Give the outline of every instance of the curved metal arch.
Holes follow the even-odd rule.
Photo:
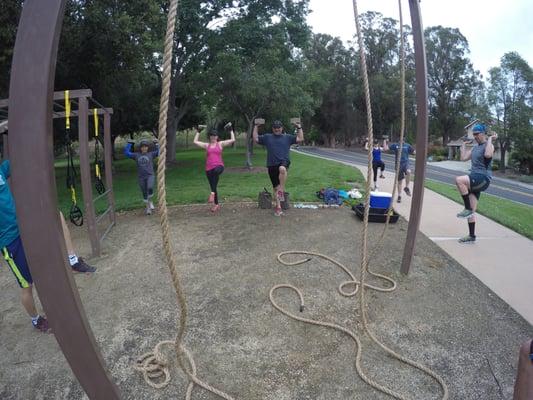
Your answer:
[[[105,365],[90,327],[66,258],[66,248],[58,216],[56,187],[53,165],[52,112],[53,88],[58,45],[66,0],[26,0],[19,24],[13,57],[10,86],[9,111],[10,130],[9,153],[11,157],[14,195],[17,200],[17,211],[20,229],[31,271],[44,309],[49,318],[53,332],[73,372],[90,399],[120,399],[120,393],[106,370]]]
[[[76,286],[65,258],[66,248],[60,229],[56,206],[57,196],[53,166],[52,131],[52,109],[53,87],[58,44],[66,0],[27,0],[24,5],[16,39],[11,73],[9,109],[10,131],[9,150],[12,162],[13,188],[17,203],[20,228],[31,270],[44,308],[49,317],[57,340],[78,381],[91,399],[120,399],[120,394],[107,371],[83,309]],[[425,176],[425,155],[427,151],[428,128],[426,63],[419,0],[409,0],[416,56],[417,108],[417,148],[416,176],[408,231],[401,271],[408,274],[413,255],[423,201],[423,184]]]

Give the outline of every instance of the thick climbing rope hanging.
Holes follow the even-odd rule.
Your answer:
[[[95,107],[93,110],[94,131],[95,141],[94,153],[95,183],[95,188],[98,194],[103,194],[106,190],[102,179],[101,172],[102,162],[100,159],[100,154],[99,131],[99,124],[98,111]]]
[[[365,292],[367,288],[382,292],[393,291],[397,285],[391,278],[372,272],[369,268],[368,231],[370,200],[372,161],[372,150],[369,145],[367,171],[365,209],[363,223],[363,239],[361,253],[360,276],[358,282],[346,266],[322,254],[303,251],[291,251],[280,253],[277,261],[286,266],[295,266],[312,260],[308,258],[292,262],[284,261],[282,257],[291,254],[309,255],[321,258],[331,262],[346,272],[351,279],[340,284],[338,290],[340,294],[346,297],[355,296],[358,292],[359,298],[360,312],[363,330],[374,343],[391,356],[404,363],[422,371],[436,380],[442,389],[442,400],[448,399],[448,388],[442,378],[430,369],[399,354],[382,343],[369,328]],[[290,289],[298,295],[300,303],[300,312],[304,312],[304,300],[302,292],[294,286],[289,284],[275,285],[270,291],[269,296],[271,302],[276,309],[291,318],[306,323],[325,327],[341,331],[353,339],[356,344],[356,370],[363,381],[378,390],[400,400],[405,400],[409,398],[369,378],[364,371],[361,365],[362,343],[356,334],[348,329],[337,324],[302,317],[284,309],[275,302],[274,295],[275,291],[282,288]],[[363,81],[367,111],[368,142],[373,144],[373,131],[371,102],[364,46],[360,27],[356,0],[353,0],[354,18],[356,26],[359,50],[361,70]],[[403,21],[401,7],[401,0],[399,0],[401,47],[400,53],[401,75],[401,105],[402,109],[400,141],[400,152],[403,145],[405,118],[404,114],[405,104],[405,73],[404,52]],[[367,284],[367,274],[389,281],[393,285],[386,288],[382,288]],[[397,160],[395,167],[395,178],[392,198],[394,198],[399,170],[399,164]],[[391,206],[389,206],[388,218],[380,239],[379,247],[386,231],[389,222]],[[345,287],[350,285],[354,288],[350,291],[346,291]]]
[[[166,196],[165,174],[166,170],[166,134],[171,72],[175,26],[177,21],[178,0],[170,0],[164,48],[162,79],[162,91],[160,103],[158,138],[159,136],[160,149],[158,161],[158,197],[163,245],[166,261],[170,272],[180,311],[178,319],[178,331],[174,341],[163,341],[157,344],[152,353],[145,354],[138,359],[134,368],[142,372],[147,383],[154,388],[164,388],[170,381],[169,363],[160,349],[165,345],[173,345],[179,367],[188,377],[190,381],[187,389],[186,400],[190,400],[192,393],[195,384],[227,400],[233,400],[232,397],[200,380],[196,375],[196,369],[194,361],[190,353],[182,344],[186,333],[187,311],[186,299],[182,287],[171,243]]]
[[[66,185],[71,195],[71,206],[69,212],[69,219],[75,226],[83,226],[83,215],[81,210],[77,204],[76,187],[77,173],[74,164],[74,158],[70,128],[70,123],[71,105],[69,97],[69,92],[67,89],[64,93],[65,109],[65,137],[67,153],[67,164]]]

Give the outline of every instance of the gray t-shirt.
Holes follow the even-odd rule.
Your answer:
[[[471,157],[471,173],[475,173],[484,175],[490,178],[492,177],[492,167],[491,169],[492,158],[486,158],[484,155],[487,143],[487,140],[485,142],[477,145],[472,148]]]
[[[267,167],[274,166],[278,166],[284,162],[290,162],[290,146],[297,143],[296,135],[288,134],[284,133],[280,135],[277,135],[270,133],[258,136],[258,143],[264,145],[267,150]]]
[[[153,160],[158,156],[159,152],[159,148],[157,146],[155,151],[150,151],[146,153],[135,152],[131,152],[131,144],[128,143],[124,150],[126,156],[135,160],[137,165],[138,174],[139,178],[144,178],[148,176],[154,175]]]

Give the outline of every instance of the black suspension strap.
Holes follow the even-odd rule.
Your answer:
[[[77,206],[76,189],[75,187],[77,178],[77,173],[74,165],[74,161],[70,128],[70,116],[71,106],[69,98],[69,91],[65,90],[65,113],[66,127],[65,132],[66,138],[67,160],[67,168],[66,185],[71,195],[71,207],[69,213],[69,219],[75,226],[83,226],[83,215],[81,209]]]
[[[99,138],[99,122],[97,110],[96,108],[93,109],[94,125],[95,144],[94,153],[95,180],[95,188],[98,194],[103,194],[106,190],[106,189],[101,176],[101,171],[103,168],[103,163],[99,156],[99,145],[100,147]]]

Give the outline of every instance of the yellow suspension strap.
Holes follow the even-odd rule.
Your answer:
[[[94,151],[95,181],[95,188],[98,194],[103,194],[106,190],[105,186],[102,180],[101,173],[101,161],[99,158],[99,126],[98,111],[95,107],[93,110],[94,126],[95,146]]]
[[[72,223],[77,226],[83,226],[83,215],[81,210],[77,204],[75,184],[77,179],[76,171],[74,165],[73,156],[72,141],[70,131],[70,123],[71,105],[69,97],[69,91],[65,90],[65,118],[66,122],[65,129],[66,140],[67,158],[67,168],[66,185],[71,195],[71,207],[69,213],[69,218]]]

